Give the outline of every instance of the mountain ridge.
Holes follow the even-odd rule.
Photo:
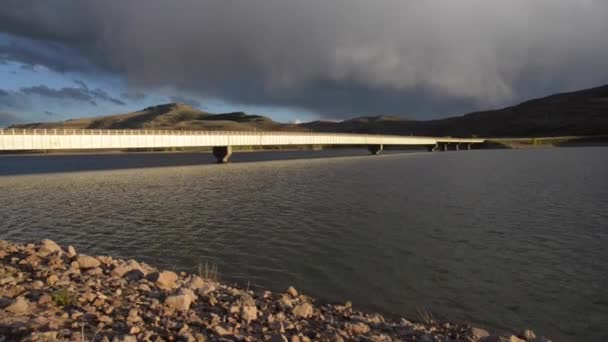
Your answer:
[[[199,110],[182,103],[171,103],[148,107],[136,112],[89,118],[72,119],[60,122],[22,124],[10,126],[16,128],[77,128],[100,129],[164,129],[187,130],[228,130],[232,131],[259,130],[294,131],[338,132],[377,134],[416,135],[467,137],[527,137],[583,135],[608,135],[608,84],[599,87],[550,95],[500,109],[473,112],[463,115],[426,121],[412,120],[392,115],[361,116],[341,121],[320,120],[298,124],[289,124],[276,122],[266,116],[235,112],[214,114]]]

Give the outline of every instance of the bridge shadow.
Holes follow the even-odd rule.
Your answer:
[[[216,160],[210,152],[181,152],[177,153],[163,152],[156,152],[136,153],[127,153],[66,154],[28,154],[0,155],[0,176],[58,173],[129,169],[186,166],[216,164]],[[329,149],[318,151],[270,151],[248,152],[235,152],[231,158],[232,163],[254,162],[284,160],[342,157],[349,156],[368,156],[369,152],[364,149]],[[403,153],[412,151],[391,151],[386,153]]]

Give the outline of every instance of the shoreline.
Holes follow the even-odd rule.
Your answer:
[[[49,239],[38,243],[20,244],[0,240],[0,341],[169,341],[352,341],[512,341],[550,341],[542,337],[535,337],[532,331],[526,330],[514,335],[498,336],[470,325],[444,321],[435,321],[431,315],[418,322],[395,316],[360,309],[350,303],[334,304],[317,301],[290,287],[282,293],[225,284],[217,280],[217,270],[207,268],[199,270],[198,275],[181,272],[164,271],[133,260],[115,259],[109,256],[90,256],[78,253],[72,246],[63,248]]]

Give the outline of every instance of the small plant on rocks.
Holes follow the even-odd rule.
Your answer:
[[[52,297],[55,304],[62,307],[66,307],[71,306],[76,303],[76,294],[72,293],[66,289],[61,289],[52,293]]]

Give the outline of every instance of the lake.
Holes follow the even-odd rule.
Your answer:
[[[292,285],[305,293],[332,302],[352,301],[355,306],[416,318],[419,311],[431,312],[434,316],[502,330],[529,328],[556,341],[608,341],[608,147],[588,147],[523,150],[481,150],[440,153],[415,152],[370,156],[362,150],[236,153],[228,165],[215,165],[210,154],[180,153],[0,156],[0,238],[15,241],[36,241],[48,237],[62,244],[71,244],[88,253],[138,259],[165,268],[194,272],[204,262],[218,266],[221,279],[276,290]]]

